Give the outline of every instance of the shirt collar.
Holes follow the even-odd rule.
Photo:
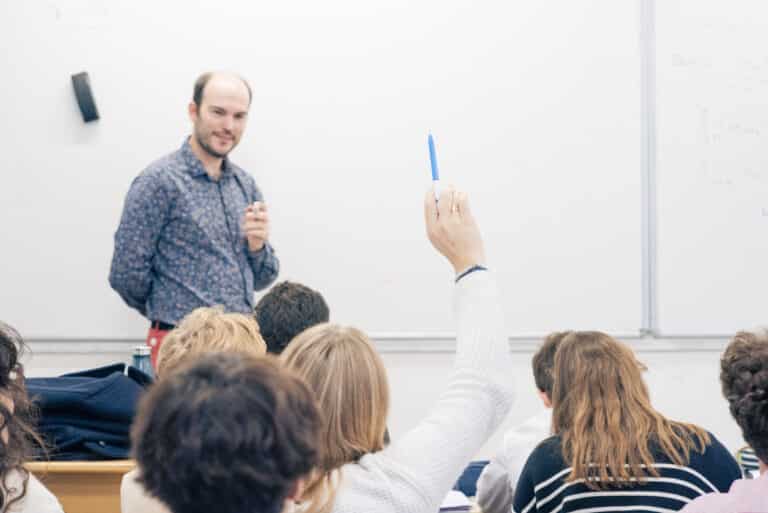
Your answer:
[[[184,141],[180,150],[187,166],[188,171],[191,176],[196,177],[209,176],[202,163],[194,153],[191,148],[191,145],[189,141],[191,136],[188,136]],[[223,159],[221,179],[227,178],[233,174],[233,167],[227,156]]]

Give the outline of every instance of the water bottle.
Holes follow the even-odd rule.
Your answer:
[[[140,345],[134,347],[132,366],[137,369],[143,372],[149,376],[154,377],[154,373],[151,362],[151,349],[145,345]]]

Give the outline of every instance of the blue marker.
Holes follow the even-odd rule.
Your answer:
[[[433,185],[433,189],[435,196],[436,201],[439,197],[439,173],[436,154],[433,136],[432,136],[431,131],[428,136],[428,143],[430,160],[431,168],[431,172]]]

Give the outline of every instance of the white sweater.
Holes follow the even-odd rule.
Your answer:
[[[455,313],[457,320],[457,346],[454,374],[447,388],[429,414],[416,427],[399,438],[383,451],[365,456],[357,463],[343,465],[342,476],[333,510],[336,513],[437,513],[442,500],[458,478],[465,466],[500,424],[510,409],[513,397],[510,352],[503,324],[503,317],[493,276],[490,272],[478,271],[463,278],[455,287]]]
[[[493,458],[480,475],[477,484],[476,501],[483,513],[509,513],[512,509],[514,494],[518,479],[528,458],[537,445],[551,435],[552,414],[550,409],[545,409],[538,414],[530,418],[523,423],[508,430],[505,434],[501,452]]]
[[[13,504],[9,510],[9,513],[64,513],[62,508],[57,498],[33,475],[30,473],[25,496],[18,502]],[[22,487],[21,476],[15,472],[8,476],[8,485],[5,489],[13,489],[9,494],[9,498],[17,497],[21,491]]]
[[[121,494],[121,513],[170,513],[169,509],[157,499],[148,495],[143,487],[136,481],[139,469],[135,468],[123,476],[121,483],[120,496]]]

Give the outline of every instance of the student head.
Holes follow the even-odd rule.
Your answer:
[[[306,381],[317,397],[323,416],[318,472],[314,481],[309,483],[305,499],[311,502],[326,502],[331,500],[332,494],[333,471],[345,464],[359,460],[364,454],[380,451],[385,445],[386,422],[389,408],[389,391],[386,373],[383,363],[367,336],[358,329],[331,324],[320,324],[304,331],[289,344],[281,356],[283,363]],[[314,509],[323,510],[316,503]]]
[[[252,96],[251,88],[243,78],[231,73],[217,72],[203,73],[196,81],[193,90],[193,98],[188,107],[189,114],[194,126],[193,137],[202,150],[213,158],[223,158],[237,146],[245,129]]]
[[[255,316],[266,344],[268,352],[279,355],[292,339],[307,328],[322,323],[329,321],[329,309],[322,295],[318,292],[301,284],[288,281],[284,281],[277,284],[265,295],[261,299],[255,308]]]
[[[564,332],[555,332],[548,335],[532,359],[532,365],[535,383],[540,397],[546,408],[552,408],[551,398],[552,400],[554,359],[558,348],[561,342],[571,331]]]
[[[202,307],[190,312],[165,338],[158,354],[157,371],[158,378],[164,376],[189,358],[194,358],[206,353],[235,351],[262,357],[266,352],[266,345],[259,332],[259,328],[253,318],[242,314],[232,313],[225,313],[221,307]]]
[[[301,481],[315,465],[319,444],[320,416],[313,394],[300,378],[282,368],[272,358],[259,358],[230,353],[208,354],[186,364],[151,387],[141,402],[132,430],[132,442],[140,473],[139,481],[147,492],[167,505],[173,513],[279,513],[285,502],[299,493]]]
[[[655,446],[677,464],[686,465],[691,450],[703,451],[709,440],[707,433],[698,427],[668,420],[651,406],[648,391],[641,374],[645,367],[638,361],[630,348],[602,332],[571,332],[563,338],[555,356],[553,395],[553,430],[561,439],[564,461],[573,468],[568,480],[587,479],[587,485],[593,488],[628,485],[631,479],[643,480],[649,474],[658,475],[651,450]],[[609,477],[620,478],[610,485]],[[600,477],[598,481],[588,479]]]
[[[34,456],[35,448],[44,448],[44,443],[32,428],[36,417],[36,409],[29,399],[25,388],[23,367],[20,361],[25,345],[19,333],[7,324],[0,322],[0,482],[5,482],[5,477],[11,472],[18,472],[22,477],[22,489],[20,494],[15,494],[10,501],[5,486],[0,486],[0,512],[5,513],[17,502],[23,498],[26,493],[29,476],[23,465]]]
[[[768,331],[762,330],[758,332],[739,332],[728,345],[721,359],[721,372],[720,376],[723,394],[728,401],[731,413],[741,429],[744,439],[752,448],[764,467],[768,462]]]

